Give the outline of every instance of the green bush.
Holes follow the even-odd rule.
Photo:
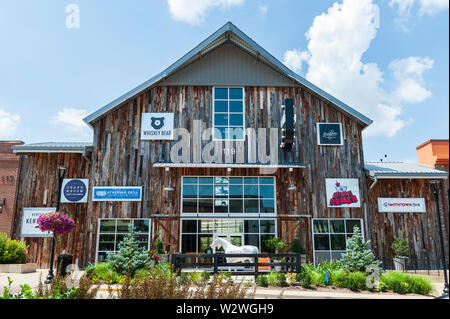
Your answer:
[[[390,273],[383,274],[380,279],[380,285],[385,286],[387,290],[391,290],[397,293],[402,293],[400,294],[409,293],[413,293],[425,295],[429,295],[433,288],[431,283],[426,277],[412,275],[401,272],[388,272]]]
[[[287,286],[286,277],[284,273],[276,272],[270,272],[267,277],[268,283],[269,285],[277,287],[283,287]]]
[[[91,265],[86,269],[85,276],[87,277],[91,277],[91,282],[95,284],[99,283],[112,284],[116,284],[123,283],[125,279],[125,276],[119,274],[114,271],[111,266],[110,262],[103,262],[95,265],[95,270]]]
[[[366,284],[366,279],[367,277],[365,273],[361,272],[350,272],[349,274],[348,272],[347,283],[347,288],[351,290],[367,290],[368,288]]]
[[[130,274],[131,277],[133,277],[137,270],[147,268],[151,263],[151,259],[149,255],[147,250],[143,247],[139,245],[139,241],[137,239],[137,233],[135,228],[131,223],[128,229],[129,233],[119,244],[119,249],[117,253],[109,253],[108,256],[107,261],[110,262],[112,269],[119,274],[123,275]]]
[[[264,241],[264,244],[269,253],[273,253],[277,252],[280,253],[284,253],[285,250],[288,244],[279,238],[274,236]]]
[[[297,274],[296,279],[297,281],[302,287],[307,288],[311,286],[312,281],[311,274],[311,270],[307,267],[302,267],[302,268],[301,272]]]
[[[27,247],[25,242],[11,239],[4,233],[0,233],[0,264],[20,264],[26,262],[26,253]]]
[[[404,231],[399,231],[399,236],[395,238],[392,244],[392,247],[395,257],[409,257],[411,253],[411,248],[409,245],[408,241],[404,235]]]
[[[333,285],[334,285],[337,287],[343,288],[347,288],[348,284],[348,271],[344,269],[337,269],[339,270],[334,271],[331,280]]]
[[[305,254],[306,251],[305,250],[298,239],[294,239],[293,243],[292,241],[291,251],[295,253]]]
[[[255,282],[257,286],[264,287],[268,287],[268,280],[267,275],[260,275],[256,278]]]

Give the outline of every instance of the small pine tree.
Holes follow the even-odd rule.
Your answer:
[[[109,253],[107,259],[110,263],[113,270],[118,273],[124,275],[128,273],[133,277],[137,270],[144,268],[151,263],[151,260],[147,250],[143,247],[139,246],[139,243],[137,239],[137,233],[135,227],[131,224],[128,229],[130,231],[127,235],[118,245],[119,249],[117,253]]]
[[[340,260],[342,267],[352,272],[359,271],[365,272],[367,266],[372,265],[377,265],[381,270],[381,261],[376,260],[375,256],[371,250],[367,248],[370,242],[371,241],[364,242],[361,234],[359,228],[355,226],[353,231],[354,235],[347,240],[347,253],[343,253],[341,260]]]
[[[404,235],[404,231],[399,231],[399,236],[395,238],[392,244],[392,248],[394,252],[395,257],[409,257],[411,253],[411,248],[409,245],[408,241]]]

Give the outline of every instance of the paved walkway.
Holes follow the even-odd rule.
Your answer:
[[[404,295],[389,293],[375,293],[361,292],[357,293],[349,291],[348,292],[336,291],[320,291],[289,289],[279,289],[257,288],[255,294],[255,299],[274,299],[279,298],[282,291],[281,299],[286,299],[429,299],[434,297],[432,297],[413,295]],[[28,284],[34,289],[38,287],[40,277],[43,282],[48,274],[48,270],[44,269],[41,269],[34,273],[22,274],[12,274],[0,273],[0,294],[3,294],[3,287],[8,285],[8,275],[13,280],[12,289],[12,293],[19,293],[21,284]],[[434,282],[436,293],[433,295],[438,296],[442,291],[444,286],[442,282]],[[100,292],[99,290],[98,298],[108,298],[108,293],[107,286],[102,286]],[[254,278],[236,277],[234,281],[246,281],[251,280]],[[253,292],[253,288],[249,288],[249,292]]]

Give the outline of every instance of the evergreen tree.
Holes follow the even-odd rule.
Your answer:
[[[110,263],[113,270],[118,273],[124,275],[128,273],[133,277],[137,270],[144,268],[151,263],[151,260],[147,250],[143,247],[139,245],[139,241],[136,239],[138,234],[134,226],[131,223],[129,227],[129,232],[125,238],[118,244],[119,249],[117,253],[109,253],[107,258]]]
[[[355,226],[353,231],[354,235],[347,240],[347,253],[344,253],[340,261],[342,265],[342,267],[352,272],[359,271],[365,272],[367,266],[372,265],[377,265],[381,270],[381,261],[376,260],[375,256],[371,250],[367,248],[370,242],[371,241],[364,242],[359,228]]]

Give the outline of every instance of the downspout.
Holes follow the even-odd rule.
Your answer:
[[[377,176],[374,176],[374,181],[370,187],[369,189],[369,193],[370,193],[373,187],[374,187],[378,180]]]

